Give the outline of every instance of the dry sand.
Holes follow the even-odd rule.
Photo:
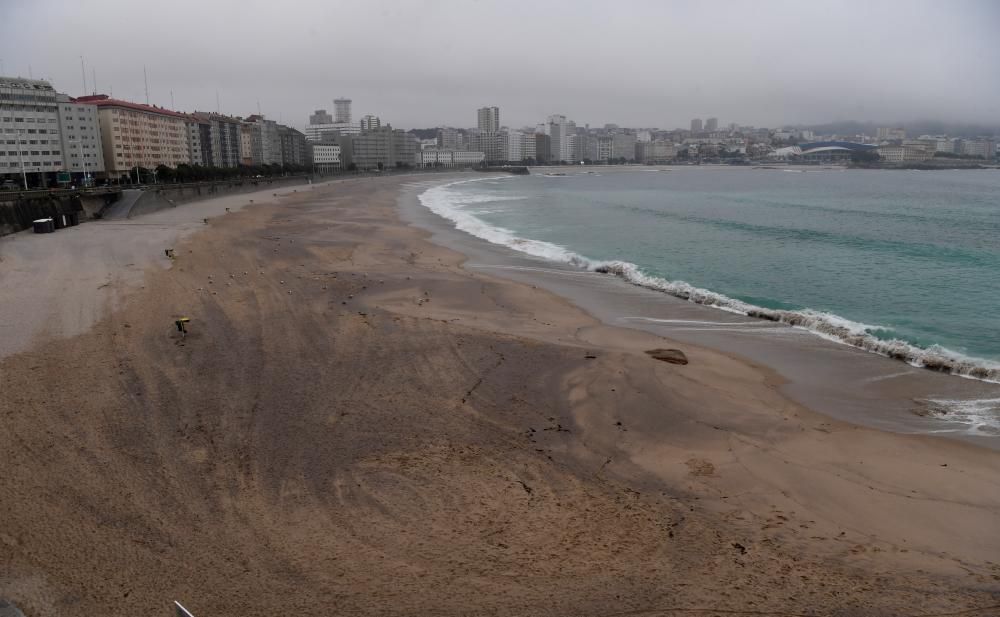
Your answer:
[[[28,616],[164,614],[176,598],[200,617],[260,615],[1000,615],[1000,455],[965,443],[881,432],[828,419],[790,402],[777,391],[778,375],[738,359],[634,330],[606,326],[547,291],[462,270],[462,255],[429,243],[425,233],[399,222],[395,206],[400,177],[324,186],[219,218],[176,248],[178,259],[169,270],[153,266],[115,312],[76,336],[47,339],[0,362],[0,596],[14,601]],[[680,347],[690,361],[686,366],[659,362],[644,351]],[[190,316],[190,334],[182,340],[172,322]]]

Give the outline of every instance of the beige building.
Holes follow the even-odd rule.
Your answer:
[[[242,122],[240,128],[240,164],[249,166],[254,164],[253,149],[253,135],[255,127],[252,123]]]
[[[192,163],[189,145],[189,116],[163,108],[112,99],[104,94],[77,98],[78,103],[88,104],[97,106],[105,165],[110,176],[124,175],[139,167],[153,169],[162,164],[174,168],[178,165]]]
[[[933,151],[926,148],[914,145],[887,145],[885,146],[880,146],[877,150],[881,161],[886,162],[898,163],[903,162],[916,162],[928,160],[933,157]]]

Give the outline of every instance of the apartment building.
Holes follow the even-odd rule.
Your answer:
[[[109,177],[127,175],[137,167],[153,169],[160,165],[171,167],[192,162],[188,144],[189,126],[189,116],[160,107],[113,99],[106,95],[95,95],[77,98],[77,102],[94,106],[99,119],[104,160]]]
[[[103,176],[105,171],[104,155],[97,108],[92,105],[80,103],[65,94],[57,94],[59,124],[60,128],[60,141],[63,157],[63,170],[71,172],[71,184],[86,185],[91,183],[97,174]]]
[[[210,123],[194,115],[190,115],[186,123],[188,148],[191,164],[201,166],[205,166],[205,145],[210,143]]]
[[[31,186],[46,186],[55,181],[55,172],[63,169],[65,161],[59,122],[59,103],[55,89],[46,81],[4,77],[0,77],[0,178]]]
[[[351,136],[342,136],[340,141],[342,148],[341,154],[343,162],[348,165],[354,164],[358,169],[367,170],[388,168],[413,165],[419,148],[419,140],[413,135],[399,129],[393,129],[390,125]]]
[[[495,132],[500,130],[500,113],[498,107],[495,106],[491,107],[484,107],[477,110],[477,128],[481,131],[491,131]]]
[[[283,165],[294,165],[301,166],[308,165],[310,160],[307,142],[304,134],[296,129],[282,125],[277,125],[278,137],[280,146],[281,160]]]
[[[508,161],[509,151],[509,144],[510,134],[505,131],[489,131],[471,130],[468,135],[468,147],[470,151],[484,152],[486,162],[495,163]]]

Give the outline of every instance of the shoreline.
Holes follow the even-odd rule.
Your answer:
[[[477,256],[440,246],[431,233],[401,219],[400,200],[427,183],[414,176],[350,181],[236,211],[182,240],[171,268],[149,267],[144,283],[84,333],[45,339],[0,361],[0,427],[11,446],[0,450],[0,490],[17,498],[0,500],[0,594],[34,617],[87,612],[141,614],[163,610],[176,598],[198,615],[337,611],[354,615],[671,614],[675,612],[877,615],[966,611],[986,615],[1000,603],[1000,543],[994,531],[1000,518],[1000,461],[995,452],[958,441],[884,432],[828,418],[789,400],[775,371],[674,337],[605,323],[575,306],[574,298],[474,270]],[[686,367],[655,361],[644,352],[674,344],[688,355]],[[190,332],[182,338],[172,325],[179,315],[191,317]]]
[[[1000,426],[990,414],[991,404],[1000,399],[1000,384],[918,366],[831,338],[818,332],[779,321],[724,310],[716,306],[692,302],[662,290],[641,285],[617,275],[602,274],[516,250],[457,229],[454,221],[443,218],[420,203],[418,192],[410,191],[401,205],[407,220],[431,232],[436,241],[470,256],[470,269],[540,286],[566,298],[609,325],[638,328],[681,341],[709,347],[776,370],[787,382],[782,390],[795,401],[831,417],[871,427],[903,433],[937,434],[1000,450]],[[432,189],[447,182],[426,183]]]

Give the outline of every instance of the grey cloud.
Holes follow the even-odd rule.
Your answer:
[[[180,110],[215,109],[218,90],[222,111],[240,116],[256,112],[258,99],[265,114],[302,126],[313,109],[332,106],[334,96],[352,97],[356,115],[371,112],[400,127],[474,124],[477,106],[500,105],[504,125],[534,124],[550,113],[562,113],[580,123],[672,127],[685,126],[691,117],[717,116],[724,122],[761,125],[850,119],[884,121],[924,118],[997,123],[1000,119],[1000,47],[995,44],[1000,4],[987,0],[906,0],[823,2],[664,2],[655,0],[622,2],[363,1],[293,0],[278,3],[249,0],[184,0],[152,5],[112,0],[0,0],[0,53],[6,73],[50,78],[58,90],[81,94],[80,54],[96,69],[99,89],[122,98],[144,101],[143,64],[149,73],[151,103],[170,106],[170,92]]]

